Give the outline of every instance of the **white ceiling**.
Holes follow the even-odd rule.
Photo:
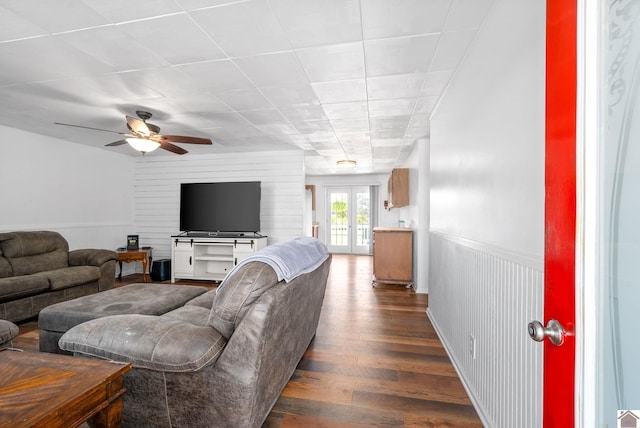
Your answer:
[[[358,161],[356,172],[386,173],[403,161],[417,140],[429,137],[429,116],[466,53],[493,0],[110,0],[2,0],[0,10],[0,124],[109,150],[141,156],[127,145],[104,148],[105,144],[121,139],[117,134],[55,125],[60,122],[126,132],[125,114],[135,116],[135,110],[147,110],[155,115],[148,121],[161,127],[161,133],[207,137],[213,139],[213,146],[181,145],[192,153],[244,152],[300,148],[305,151],[306,174],[335,174],[337,160],[346,158]],[[147,156],[178,156],[162,149]]]

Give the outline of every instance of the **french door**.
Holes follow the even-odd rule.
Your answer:
[[[368,186],[356,186],[354,187],[335,187],[327,188],[327,226],[328,234],[327,239],[329,251],[333,253],[370,254],[371,238],[371,194]]]

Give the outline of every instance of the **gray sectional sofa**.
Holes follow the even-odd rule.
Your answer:
[[[261,427],[315,334],[319,320],[332,256],[327,252],[318,264],[285,281],[270,264],[253,259],[234,269],[218,289],[207,292],[192,299],[183,306],[159,316],[129,314],[106,316],[82,323],[68,330],[59,341],[60,348],[75,355],[131,363],[133,368],[124,377],[125,394],[122,427],[193,427]],[[269,246],[255,254],[257,258]]]
[[[115,251],[99,249],[81,249],[70,251],[68,243],[59,233],[51,231],[20,231],[0,233],[0,319],[18,322],[37,316],[41,309],[54,303],[65,301],[81,296],[113,288],[115,284]]]

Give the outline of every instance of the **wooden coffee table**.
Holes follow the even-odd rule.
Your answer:
[[[0,351],[0,426],[16,428],[27,427],[76,427],[90,419],[98,427],[120,427],[122,418],[123,382],[123,376],[130,368],[129,363],[125,364],[46,353],[24,352],[13,350]]]

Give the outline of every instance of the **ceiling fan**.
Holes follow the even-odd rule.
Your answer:
[[[144,154],[159,148],[181,155],[189,152],[173,143],[203,144],[212,145],[212,140],[205,138],[186,136],[160,134],[160,127],[146,122],[153,115],[148,112],[139,110],[135,112],[139,118],[135,118],[127,115],[126,118],[127,127],[131,132],[121,132],[72,124],[55,122],[54,124],[107,132],[116,133],[125,136],[126,138],[105,145],[108,146],[119,146],[127,143],[137,150]]]

